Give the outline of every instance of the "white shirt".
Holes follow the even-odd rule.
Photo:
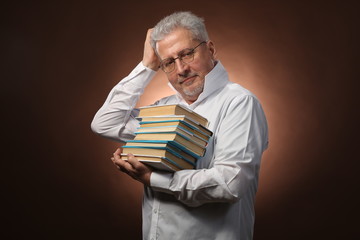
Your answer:
[[[208,127],[213,133],[206,150],[206,155],[198,160],[196,170],[184,170],[173,173],[159,172],[153,172],[151,176],[151,187],[145,187],[143,203],[143,239],[186,240],[194,239],[243,240],[252,239],[254,220],[254,202],[258,184],[258,180],[261,157],[268,144],[268,135],[266,118],[258,99],[250,92],[239,85],[228,80],[228,74],[219,61],[212,71],[206,76],[204,90],[194,104],[189,105],[177,94],[159,100],[154,104],[182,104],[193,110],[208,119],[209,123]],[[134,133],[139,124],[135,117],[139,111],[134,108],[145,87],[151,80],[155,72],[145,67],[140,63],[131,73],[113,88],[104,104],[96,114],[92,123],[93,131],[103,136],[116,140],[124,141],[134,138]]]

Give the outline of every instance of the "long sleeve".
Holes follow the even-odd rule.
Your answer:
[[[140,62],[133,71],[126,77],[119,82],[110,92],[103,106],[97,111],[91,124],[91,129],[96,133],[104,137],[106,137],[116,141],[125,141],[134,137],[134,133],[138,125],[138,121],[134,118],[138,115],[138,111],[135,107],[147,84],[151,81],[156,72],[147,68]]]
[[[166,174],[157,172],[152,174],[151,179],[151,185],[154,190],[167,193],[172,194],[180,201],[189,206],[197,206],[211,202],[235,202],[247,195],[255,195],[257,188],[257,183],[260,161],[263,152],[267,147],[268,140],[266,119],[262,109],[256,98],[250,95],[238,97],[228,102],[225,110],[220,111],[216,119],[220,119],[214,132],[213,149],[209,149],[211,157],[210,165],[207,169],[187,170],[179,171],[172,174]],[[210,104],[212,108],[216,108],[216,104]]]

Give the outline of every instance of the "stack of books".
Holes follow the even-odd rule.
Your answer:
[[[171,171],[176,171],[184,169],[194,169],[197,159],[201,157],[205,154],[205,150],[212,133],[207,127],[208,123],[207,119],[187,108],[180,105],[162,105],[160,106],[150,106],[140,108],[138,119],[140,120],[140,126],[135,133],[134,140],[127,141],[123,148],[122,158],[127,161],[127,154],[131,153],[140,161],[150,166],[160,170]]]

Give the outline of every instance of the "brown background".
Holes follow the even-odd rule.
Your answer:
[[[19,239],[28,236],[50,239],[141,239],[141,198],[142,186],[117,171],[109,160],[118,143],[101,138],[91,132],[90,123],[94,114],[102,104],[111,88],[141,60],[145,32],[164,16],[178,10],[189,10],[205,18],[210,36],[217,46],[218,57],[227,68],[232,79],[255,93],[261,101],[268,118],[270,133],[270,147],[264,155],[256,204],[255,239],[354,239],[357,225],[353,217],[359,204],[355,196],[358,186],[358,119],[354,117],[358,111],[356,83],[358,79],[359,60],[358,9],[349,1],[222,1],[132,1],[125,4],[118,1],[82,1],[14,2],[2,6],[2,100],[3,153],[2,165],[3,231],[8,239]],[[141,105],[148,104],[161,97],[170,94],[163,74],[159,73],[141,100]]]

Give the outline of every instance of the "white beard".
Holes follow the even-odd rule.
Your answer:
[[[201,84],[193,89],[191,90],[189,90],[183,89],[184,94],[187,96],[191,97],[201,95],[199,94],[203,91],[204,83]]]

